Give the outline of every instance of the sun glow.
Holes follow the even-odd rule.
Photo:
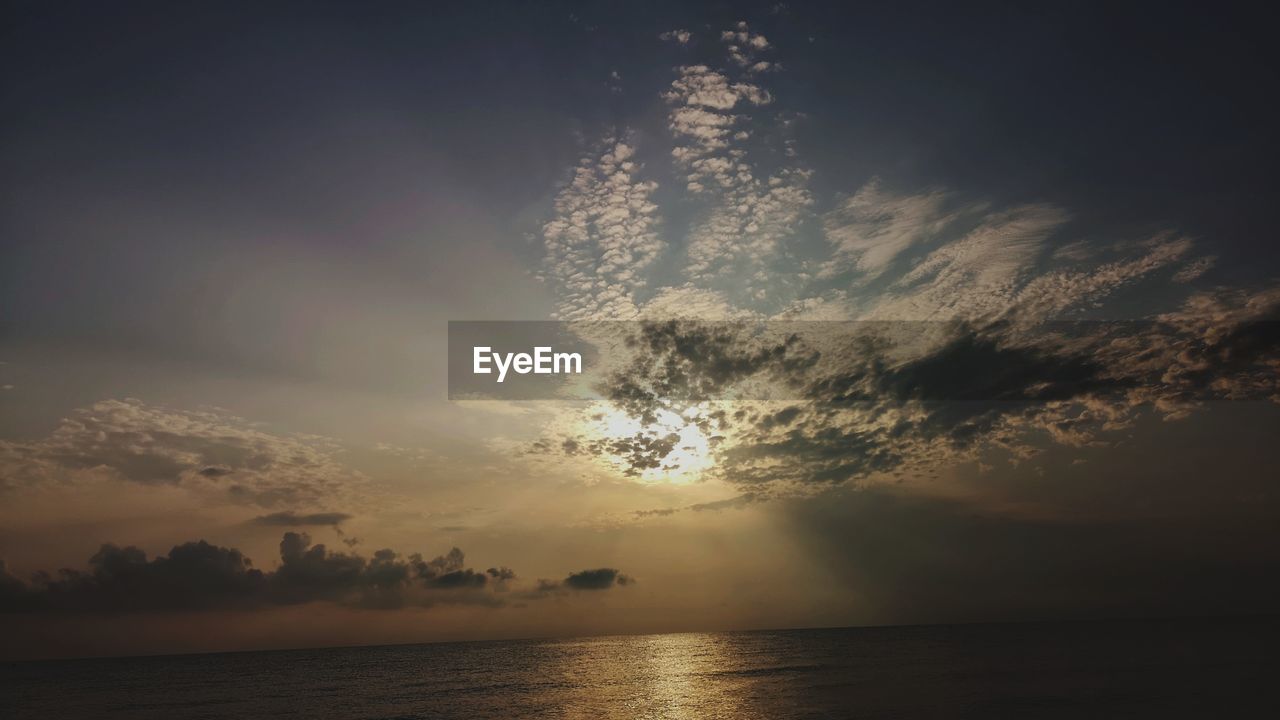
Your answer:
[[[679,414],[665,410],[658,410],[655,423],[645,423],[617,409],[610,408],[592,416],[587,429],[588,436],[609,440],[635,438],[639,436],[661,438],[671,435],[677,436],[673,449],[663,457],[660,466],[641,470],[638,474],[639,479],[648,482],[664,482],[676,484],[685,484],[698,480],[703,472],[712,467],[714,460],[710,441],[697,425]],[[618,460],[611,458],[611,464],[618,466]]]

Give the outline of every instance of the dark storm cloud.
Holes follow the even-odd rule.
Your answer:
[[[517,575],[504,565],[480,571],[465,567],[465,556],[458,547],[430,560],[417,553],[404,557],[390,549],[377,550],[370,558],[330,550],[301,533],[286,532],[280,541],[280,564],[276,570],[259,570],[240,551],[197,541],[176,546],[165,556],[148,559],[142,549],[106,544],[90,558],[88,571],[65,569],[52,573],[39,572],[26,584],[15,577],[0,563],[0,611],[9,613],[74,612],[132,612],[254,608],[324,601],[366,608],[391,608],[449,603],[499,605],[502,601],[490,591],[502,591]],[[630,580],[611,568],[570,575],[564,585],[573,589],[601,589]]]
[[[349,514],[339,512],[297,513],[290,510],[258,516],[250,522],[257,525],[294,527],[311,526],[337,526],[353,517]]]

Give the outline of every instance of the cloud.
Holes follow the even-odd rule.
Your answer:
[[[599,394],[637,426],[595,434],[562,431],[530,445],[532,452],[598,458],[633,478],[675,469],[691,431],[703,439],[712,462],[702,474],[770,497],[883,475],[924,474],[995,451],[1022,462],[1051,443],[1080,448],[1103,442],[1147,415],[1176,421],[1209,400],[1280,398],[1277,351],[1272,331],[1276,289],[1191,291],[1187,286],[1214,265],[1190,238],[1171,232],[1106,242],[1074,231],[1073,212],[1050,201],[1005,203],[944,188],[900,189],[878,178],[828,200],[816,194],[793,131],[804,115],[782,108],[759,70],[773,70],[773,43],[741,22],[722,32],[724,61],[680,65],[662,97],[670,139],[674,189],[683,189],[676,222],[660,224],[657,192],[644,191],[639,216],[608,210],[625,203],[589,189],[604,176],[633,184],[635,171],[603,171],[604,157],[580,165],[578,177],[592,179],[563,194],[546,238],[565,288],[563,317],[641,320],[628,344],[612,338]],[[605,257],[587,219],[644,219],[627,237],[655,233],[652,248],[624,277]],[[1122,315],[1126,288],[1161,280],[1172,312],[1157,314],[1144,306],[1143,322],[1072,325],[1073,320]],[[789,320],[836,321],[810,324],[792,337],[781,327]],[[661,324],[670,319],[732,322]],[[682,508],[640,511],[659,516]]]
[[[8,583],[0,608],[8,612],[188,610],[231,607],[244,608],[259,605],[268,595],[268,575],[251,567],[251,562],[238,551],[199,541],[173,547],[168,556],[149,561],[140,549],[106,544],[90,558],[88,572],[64,569],[55,574],[38,573],[33,586]]]
[[[773,104],[773,95],[752,79],[732,79],[726,70],[718,70],[702,64],[679,67],[677,77],[663,97],[669,105],[668,127],[676,144],[671,153],[689,194],[705,203],[704,210],[691,226],[685,246],[689,261],[684,273],[687,281],[703,286],[730,276],[738,281],[723,288],[737,295],[738,302],[749,302],[766,278],[760,274],[767,263],[778,256],[783,242],[792,235],[814,202],[807,186],[811,172],[790,162],[794,145],[789,133],[791,121],[753,118],[745,110]],[[766,144],[754,138],[762,134],[770,140],[777,138],[784,152],[780,163]],[[762,174],[756,155],[764,153],[759,159],[775,166],[771,172]]]
[[[560,293],[559,317],[570,320],[602,317],[624,320],[637,315],[635,293],[646,285],[644,272],[666,246],[657,232],[660,222],[652,197],[658,183],[640,178],[642,166],[633,159],[635,149],[624,140],[610,139],[600,151],[584,156],[569,182],[557,195],[554,205],[555,215],[541,228],[545,251],[544,277],[556,285]]]
[[[643,316],[650,318],[655,318],[715,320],[725,320],[737,317],[749,317],[754,314],[737,307],[721,292],[688,284],[680,287],[667,287],[661,289],[643,305]]]
[[[490,577],[498,581],[513,580],[516,576],[515,572],[509,568],[504,566],[502,567],[492,567],[487,569],[486,572]]]
[[[693,37],[689,31],[682,29],[675,30],[664,32],[659,35],[659,39],[666,41],[673,41],[681,45],[687,45]]]
[[[695,512],[719,511],[726,509],[739,509],[760,501],[762,497],[754,493],[744,493],[744,494],[722,500],[702,503],[698,503],[688,506],[688,510]]]
[[[1000,315],[1016,302],[1019,288],[1032,277],[1035,262],[1044,251],[1048,239],[1064,225],[1068,217],[1064,210],[1047,204],[1017,206],[996,212],[982,214],[976,225],[958,238],[938,245],[919,262],[893,282],[864,317],[877,320],[924,320],[969,319]],[[970,207],[966,214],[977,215],[978,208]]]
[[[679,508],[661,508],[657,509],[634,511],[633,515],[638,518],[653,517],[667,517],[679,512]]]
[[[575,590],[604,590],[616,585],[623,586],[633,583],[632,579],[613,568],[598,568],[569,574],[562,583],[565,587]]]
[[[353,517],[349,514],[338,512],[298,513],[291,511],[284,511],[255,517],[251,522],[258,525],[299,527],[306,526],[337,526]]]
[[[201,540],[175,546],[167,555],[149,559],[140,548],[106,544],[89,559],[89,570],[62,569],[55,573],[37,573],[30,584],[19,581],[0,563],[0,613],[84,612],[130,612],[208,610],[249,610],[268,606],[323,602],[377,609],[443,604],[501,605],[500,594],[517,575],[504,565],[479,571],[466,567],[464,553],[458,548],[429,560],[417,553],[404,557],[389,548],[376,551],[370,558],[330,550],[322,544],[313,544],[305,533],[286,532],[280,541],[280,564],[275,570],[259,570],[238,550],[216,546]],[[628,577],[611,568],[570,574],[563,584],[570,589],[601,589],[630,582]]]
[[[599,388],[610,401],[647,425],[655,423],[660,409],[681,414],[687,405],[720,398],[735,384],[762,374],[781,378],[816,361],[813,353],[798,347],[794,337],[771,338],[752,335],[750,326],[737,322],[719,323],[668,320],[661,322],[641,322],[627,338],[629,362],[621,363],[621,368],[605,379]]]
[[[1035,321],[1056,317],[1072,308],[1095,305],[1120,288],[1183,260],[1192,251],[1192,243],[1189,239],[1169,233],[1161,233],[1138,244],[1140,254],[1136,257],[1130,257],[1103,263],[1087,269],[1062,269],[1046,272],[1030,280],[1011,299],[1010,305],[1016,308],[1019,315]]]
[[[597,457],[619,466],[627,477],[679,467],[677,451],[688,443],[686,429],[696,428],[714,461],[705,474],[739,486],[792,488],[850,482],[873,474],[928,469],[975,459],[980,452],[996,449],[1022,457],[1045,440],[1076,447],[1098,442],[1148,413],[1176,420],[1207,400],[1280,400],[1280,292],[1198,295],[1181,311],[1143,322],[1042,322],[1029,325],[1004,319],[977,323],[778,323],[670,321],[637,323],[624,346],[632,354],[597,385],[606,401],[639,423],[629,434],[574,436],[538,444],[536,452]]]
[[[553,594],[562,594],[568,591],[593,591],[606,590],[616,586],[625,586],[635,583],[634,579],[613,568],[596,568],[571,573],[561,581],[545,580],[539,580],[535,589],[527,595],[537,597]]]
[[[3,559],[0,559],[0,602],[4,602],[9,598],[19,598],[26,590],[25,584],[16,577],[9,573],[7,565]]]
[[[368,478],[340,463],[341,447],[331,440],[314,436],[269,433],[240,418],[218,411],[177,411],[154,406],[135,399],[102,401],[72,412],[45,438],[27,442],[0,441],[0,467],[9,486],[72,482],[82,478],[96,478],[152,485],[178,485],[260,505],[314,505],[359,493]]]
[[[636,511],[632,513],[635,518],[660,517],[667,517],[682,511],[701,512],[716,512],[728,509],[740,509],[765,500],[765,496],[755,493],[746,493],[721,500],[693,504],[680,508],[667,508]]]
[[[739,106],[759,106],[771,104],[773,97],[758,85],[748,82],[733,82],[725,73],[704,65],[690,65],[678,68],[676,78],[663,96],[674,108],[671,117],[677,116],[684,110],[702,110],[708,114],[696,116],[711,121],[714,125],[734,124],[734,116],[722,114]]]
[[[954,220],[954,216],[944,211],[947,195],[941,192],[932,192],[914,195],[894,195],[885,191],[878,179],[869,183],[824,216],[823,221],[824,234],[831,247],[831,257],[824,264],[821,271],[822,277],[831,277],[852,270],[874,277],[882,272],[907,249],[914,245],[936,237],[947,224]]]
[[[1196,280],[1213,268],[1217,260],[1216,256],[1207,256],[1198,258],[1187,263],[1173,276],[1174,282],[1184,283],[1188,283]]]
[[[771,62],[757,60],[757,54],[771,48],[769,41],[762,35],[751,31],[747,23],[743,21],[739,21],[733,30],[726,30],[721,33],[721,40],[726,43],[728,52],[732,61],[739,66],[754,71],[762,71],[771,68]]]
[[[677,181],[700,204],[680,246],[664,236],[663,216],[656,202],[658,183],[645,174],[634,132],[624,131],[609,136],[584,156],[553,202],[553,214],[540,231],[544,250],[542,277],[559,292],[557,317],[570,320],[599,319],[622,320],[691,312],[670,303],[673,296],[706,292],[738,305],[763,297],[767,264],[781,253],[783,243],[806,218],[813,200],[808,189],[810,171],[794,163],[793,113],[753,117],[750,110],[771,106],[775,97],[751,75],[772,65],[764,60],[741,64],[743,57],[770,49],[768,41],[741,23],[726,35],[731,63],[726,69],[698,63],[679,67],[669,88],[663,92]],[[678,250],[686,287],[659,282],[652,272],[673,258]],[[685,44],[689,35],[674,31],[661,36]],[[731,280],[740,277],[752,278],[748,284]]]

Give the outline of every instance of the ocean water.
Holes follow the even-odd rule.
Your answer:
[[[660,718],[979,718],[1280,717],[1280,621],[1244,620],[975,625],[676,634],[437,644],[0,664],[0,716],[7,718],[612,718],[627,719]]]

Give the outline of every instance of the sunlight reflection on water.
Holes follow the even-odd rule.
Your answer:
[[[565,656],[564,674],[569,683],[569,695],[576,695],[575,688],[597,688],[588,704],[579,697],[564,697],[565,718],[659,718],[677,720],[700,718],[748,718],[757,716],[742,705],[741,682],[721,675],[722,669],[736,666],[724,637],[711,634],[678,634],[625,638],[604,638],[576,643],[577,652]]]
[[[362,718],[540,718],[628,720],[945,717],[1221,716],[1226,708],[1254,701],[1274,673],[1273,648],[1280,643],[1280,624],[1246,620],[930,627],[687,634],[444,644],[0,664],[0,718]]]

